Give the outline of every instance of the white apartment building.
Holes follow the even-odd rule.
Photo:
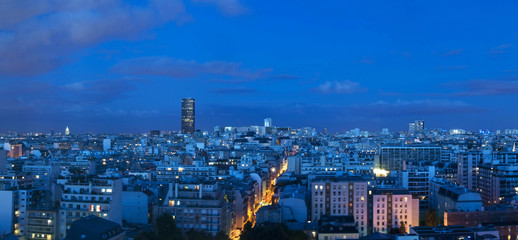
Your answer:
[[[368,182],[360,177],[354,177],[348,176],[346,177],[318,177],[311,182],[311,220],[315,221],[319,220],[321,216],[325,215],[338,216],[354,216],[356,226],[361,236],[366,236],[368,227],[368,205],[367,200]]]
[[[389,233],[391,229],[398,228],[404,223],[407,233],[409,233],[410,227],[419,226],[419,199],[414,197],[405,189],[377,189],[372,192],[372,222],[373,232]]]
[[[63,190],[59,210],[59,228],[58,226],[59,235],[58,239],[65,239],[67,230],[71,227],[72,222],[82,217],[93,215],[107,219],[117,223],[122,224],[122,179],[100,178],[86,178],[64,179],[58,179],[57,182],[63,186]]]

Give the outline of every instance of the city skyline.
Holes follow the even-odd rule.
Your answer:
[[[323,1],[181,0],[0,0],[0,215],[0,240],[16,239],[183,240],[377,240],[518,240],[518,24],[518,1],[393,1],[329,0]]]
[[[178,103],[182,98],[191,97],[198,101],[196,128],[210,130],[215,126],[238,126],[261,125],[264,118],[274,118],[275,125],[296,128],[308,126],[335,132],[342,132],[356,127],[372,131],[388,128],[392,131],[407,131],[408,123],[423,118],[429,128],[460,128],[468,130],[516,128],[518,83],[517,51],[518,31],[515,2],[490,3],[481,1],[437,2],[392,2],[330,1],[323,3],[303,1],[296,4],[273,2],[199,0],[195,1],[152,1],[141,3],[113,0],[96,3],[66,2],[55,0],[26,6],[18,1],[5,1],[0,8],[0,72],[0,119],[0,132],[48,132],[68,126],[75,132],[146,132],[152,129],[180,130],[181,107]]]

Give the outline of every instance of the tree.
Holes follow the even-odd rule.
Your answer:
[[[437,226],[439,222],[438,215],[437,217],[437,213],[433,208],[429,208],[426,213],[425,220],[425,226]]]
[[[271,223],[265,223],[254,226],[256,227],[249,229],[250,225],[245,224],[244,229],[240,237],[240,240],[266,240],[264,239],[271,240],[307,240],[309,236],[300,231],[296,231],[288,229],[285,224]]]
[[[135,240],[159,240],[158,236],[153,232],[149,231],[141,231],[135,238]]]
[[[157,234],[159,239],[162,240],[183,240],[184,238],[182,233],[177,227],[171,215],[167,213],[165,213],[156,219]]]
[[[135,238],[137,240],[196,240],[200,239],[209,240],[229,240],[229,236],[224,232],[219,232],[214,236],[207,232],[202,230],[191,229],[184,234],[181,229],[177,228],[176,224],[172,216],[166,213],[162,215],[156,219],[156,225],[155,232],[151,231],[143,231],[138,234]],[[251,223],[248,228],[251,229]]]
[[[230,238],[225,232],[221,231],[219,231],[213,239],[216,240],[229,240]]]
[[[202,231],[191,229],[190,230],[186,232],[186,239],[189,240],[210,239],[209,240],[213,238],[213,236],[207,232],[206,231]]]
[[[406,225],[402,220],[399,228],[399,232],[400,234],[404,234],[407,233],[406,226]]]

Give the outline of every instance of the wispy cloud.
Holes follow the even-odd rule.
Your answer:
[[[319,93],[326,94],[349,94],[368,91],[367,90],[367,89],[360,86],[360,83],[351,81],[347,80],[343,81],[327,81],[316,88],[313,90]]]
[[[276,80],[293,80],[300,79],[300,77],[296,75],[290,74],[280,74],[276,75],[273,75],[268,77],[269,79]]]
[[[39,81],[20,80],[4,80],[0,89],[0,116],[7,123],[0,126],[0,131],[20,129],[34,129],[39,131],[62,125],[71,119],[76,123],[81,123],[81,127],[87,127],[99,131],[103,130],[110,131],[117,128],[129,117],[147,118],[159,114],[155,109],[138,109],[129,104],[121,108],[112,106],[114,101],[129,97],[141,81],[136,79],[106,79],[75,82],[66,84],[56,84]],[[116,119],[117,124],[103,124],[108,118],[112,120]]]
[[[441,55],[444,56],[453,56],[462,54],[464,51],[464,49],[454,49],[456,50],[447,51],[442,53]]]
[[[370,65],[374,64],[375,63],[375,59],[370,57],[364,57],[358,60],[353,61],[353,63],[365,64]]]
[[[402,57],[408,58],[412,58],[413,54],[410,52],[403,51],[403,52],[396,51],[392,51],[391,53],[390,51],[390,54],[395,55],[404,56]]]
[[[247,94],[256,93],[257,91],[257,89],[250,88],[244,87],[237,87],[233,88],[219,88],[210,90],[214,93],[223,94]]]
[[[252,70],[243,68],[241,63],[220,61],[198,62],[191,60],[186,60],[167,57],[156,57],[146,57],[130,59],[116,64],[112,69],[112,71],[125,74],[146,75],[168,76],[175,78],[189,78],[203,74],[237,77],[252,79],[256,79],[264,76],[266,73],[271,71],[271,69],[266,69]]]
[[[216,5],[224,14],[233,16],[240,15],[241,15],[247,12],[249,10],[242,4],[241,4],[239,0],[193,0],[194,2],[198,2],[212,4]]]
[[[118,108],[113,108],[105,107],[103,108],[97,109],[93,109],[92,112],[97,115],[105,117],[105,116],[126,117],[145,117],[154,116],[159,114],[159,111],[154,109],[150,110],[137,110],[131,109],[133,110]]]
[[[373,64],[376,62],[372,59],[362,59],[358,61],[361,63],[366,64]]]
[[[127,97],[130,92],[136,89],[136,84],[140,80],[128,79],[105,79],[103,80],[97,80],[77,82],[62,85],[33,81],[6,81],[2,84],[5,88],[0,88],[0,112],[4,113],[15,110],[24,109],[27,111],[31,111],[42,108],[47,109],[55,109],[59,110],[68,109],[83,109],[95,107],[97,105],[111,102],[115,100]]]
[[[440,100],[432,99],[425,99],[423,100],[398,100],[394,102],[380,101],[365,105],[355,105],[351,107],[352,110],[361,112],[358,114],[365,114],[375,116],[388,116],[411,115],[424,115],[445,114],[466,113],[479,112],[484,110],[473,106],[472,106],[462,101],[445,99]]]
[[[445,71],[444,70],[448,71],[463,70],[469,68],[469,66],[465,65],[457,65],[453,66],[441,66],[437,67],[437,70],[441,70]]]
[[[512,49],[513,45],[511,44],[504,44],[497,46],[492,49],[491,49],[490,53],[493,54],[503,54],[508,52],[511,47]]]
[[[128,93],[136,89],[136,83],[141,82],[143,80],[122,78],[120,79],[110,79],[87,81],[75,82],[60,86],[55,87],[63,91],[58,95],[69,103],[84,105],[88,104],[90,105],[94,105],[128,97]]]
[[[478,96],[497,95],[518,94],[518,77],[514,76],[509,77],[502,78],[496,79],[485,79],[471,80],[462,82],[448,83],[444,86],[454,89],[461,91],[454,92],[452,95],[457,96]]]
[[[108,40],[123,40],[134,39],[147,30],[167,22],[175,20],[182,22],[189,17],[185,14],[185,8],[181,0],[154,0],[142,5],[131,5],[123,1],[114,0],[92,1],[70,1],[62,0],[40,1],[27,5],[27,1],[7,0],[1,2],[0,13],[0,64],[0,75],[32,75],[50,71],[71,60],[69,54],[82,48],[89,47]]]

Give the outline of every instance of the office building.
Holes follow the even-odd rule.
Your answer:
[[[181,128],[181,133],[186,134],[193,134],[195,130],[195,99],[191,98],[186,98],[182,99],[182,107]]]
[[[374,165],[378,168],[390,171],[398,170],[402,170],[411,165],[417,166],[421,166],[430,165],[434,162],[437,162],[441,160],[441,147],[437,146],[428,146],[419,145],[415,146],[381,146],[379,152],[379,163]]]

